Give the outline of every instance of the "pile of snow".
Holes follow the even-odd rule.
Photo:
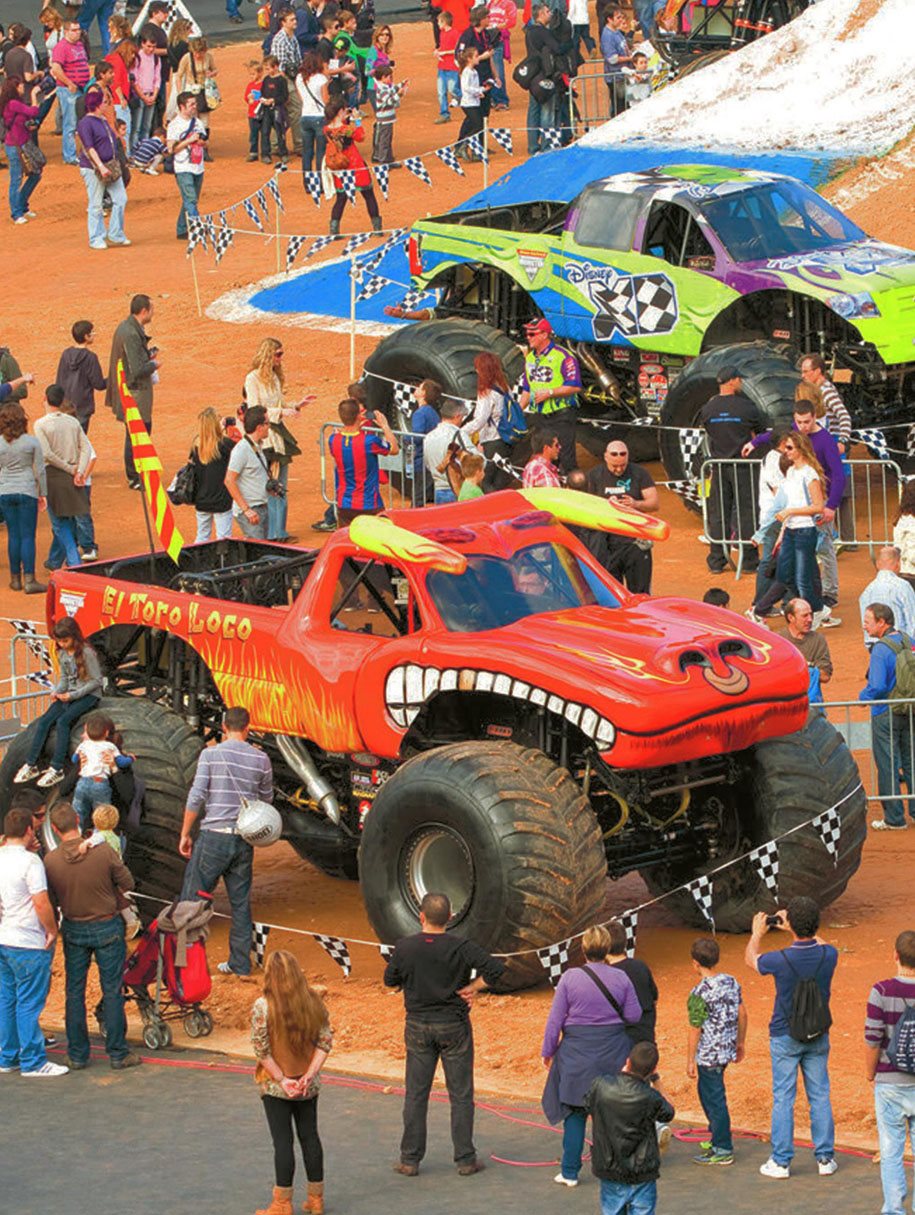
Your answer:
[[[857,156],[882,154],[915,126],[915,72],[913,66],[912,0],[821,0],[784,28],[679,81],[583,138],[583,146],[606,147],[638,142],[661,146],[761,153],[789,148]]]

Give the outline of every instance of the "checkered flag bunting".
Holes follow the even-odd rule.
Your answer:
[[[907,455],[910,457],[915,457],[915,425],[911,425],[907,430],[906,449]]]
[[[758,847],[748,854],[748,858],[755,867],[761,879],[767,887],[776,902],[778,898],[778,883],[779,863],[777,842],[772,840]]]
[[[253,922],[252,927],[252,939],[251,948],[254,955],[256,966],[263,967],[265,958],[267,941],[270,933],[270,926],[257,922]]]
[[[406,423],[402,428],[409,431],[409,421],[414,403],[414,386],[403,382],[394,382],[392,386],[392,393],[395,416],[399,418],[402,423]]]
[[[478,132],[467,139],[467,147],[469,152],[483,161],[488,161],[488,153],[483,135]]]
[[[567,940],[537,950],[537,955],[547,973],[551,986],[556,987],[562,975],[569,965],[570,961],[569,957],[571,941]]]
[[[264,189],[259,189],[255,195],[255,200],[264,212],[265,217],[269,219],[269,210]]]
[[[351,961],[347,945],[343,939],[333,936],[314,933],[313,936],[329,955],[343,970],[345,976],[349,977],[351,970]]]
[[[495,142],[506,151],[509,155],[513,155],[513,146],[512,133],[510,128],[490,128],[489,132]]]
[[[320,206],[323,194],[321,173],[309,170],[303,173],[303,182],[306,190],[314,202],[316,206]]]
[[[625,952],[627,957],[632,958],[635,952],[637,927],[638,913],[637,909],[623,913],[619,918],[619,920],[625,932]]]
[[[812,819],[812,824],[819,833],[823,842],[833,861],[835,867],[838,862],[838,851],[841,834],[841,815],[836,807],[831,807]]]
[[[858,440],[863,443],[874,458],[878,460],[888,460],[890,456],[888,445],[884,432],[877,428],[865,428],[854,432]]]
[[[356,175],[354,170],[350,169],[346,169],[333,174],[340,182],[342,189],[351,205],[355,205],[356,197]]]
[[[343,249],[343,256],[348,257],[358,248],[369,241],[372,237],[374,233],[368,232],[354,234],[348,239]]]
[[[410,156],[403,161],[403,165],[416,177],[427,185],[432,186],[432,181],[430,176],[423,163],[422,159],[418,156]]]
[[[286,254],[286,271],[288,273],[294,263],[297,256],[307,239],[305,236],[294,236],[289,238]]]
[[[217,231],[214,229],[210,233],[216,257],[216,263],[218,264],[228,249],[233,244],[234,236],[233,228],[222,228]]]
[[[452,145],[435,150],[435,155],[444,164],[460,176],[464,176],[463,170],[460,165],[455,152],[455,147]]]
[[[49,689],[54,687],[55,683],[53,678],[48,672],[30,672],[25,675],[26,681],[34,684],[42,688]]]
[[[377,249],[361,263],[362,270],[367,274],[372,273],[380,263],[388,249],[386,244]]]
[[[552,149],[559,149],[562,145],[562,133],[560,129],[554,128],[544,128],[541,133],[543,142]]]
[[[365,278],[356,298],[357,302],[370,299],[381,291],[387,285],[389,280],[381,276],[369,274]]]
[[[697,484],[691,480],[677,480],[661,483],[666,485],[668,489],[680,496],[688,503],[696,507],[701,506],[701,498]]]
[[[712,911],[713,887],[709,876],[703,875],[686,884],[685,888],[692,894],[703,916],[708,922],[713,932],[716,930]]]
[[[278,183],[275,177],[271,177],[266,184],[266,188],[270,193],[278,210],[283,212],[285,208],[282,201]]]
[[[391,944],[380,944],[378,947],[382,959],[386,962],[390,961],[395,951],[395,946]]]
[[[325,235],[316,238],[305,254],[305,260],[332,244],[336,238],[331,235]]]
[[[46,665],[50,665],[51,661],[50,654],[44,640],[44,627],[37,622],[19,619],[12,619],[11,623],[15,633],[25,639],[26,648]]]
[[[186,252],[189,257],[198,244],[206,247],[206,229],[199,217],[191,216],[187,220],[188,232]]]
[[[389,167],[385,164],[376,164],[373,167],[377,183],[381,191],[383,197],[387,202],[389,195]]]
[[[251,198],[248,198],[243,201],[243,206],[246,213],[259,230],[263,231],[263,224],[260,216]]]
[[[285,161],[282,161],[275,166],[274,173],[277,175],[287,172],[289,167]]]
[[[417,308],[423,299],[431,293],[427,291],[412,290],[407,292],[401,301],[399,306],[406,311],[411,311]]]
[[[679,442],[684,468],[687,473],[696,476],[701,466],[701,459],[704,451],[705,431],[700,428],[684,428],[679,431]]]

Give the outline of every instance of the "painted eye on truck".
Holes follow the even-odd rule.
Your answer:
[[[736,638],[732,638],[720,643],[718,647],[719,654],[722,658],[733,657],[749,658],[752,657],[752,650],[748,643],[744,640]]]
[[[697,650],[687,650],[682,653],[679,658],[679,665],[681,672],[685,673],[691,667],[708,667],[711,665],[708,656],[702,652]]]

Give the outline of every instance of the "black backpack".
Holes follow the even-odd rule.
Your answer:
[[[788,1022],[790,1036],[795,1040],[805,1044],[815,1041],[828,1031],[832,1023],[832,1018],[828,1005],[816,980],[825,957],[825,948],[813,976],[808,978],[799,978],[793,992],[791,1010]],[[794,975],[799,975],[785,953],[784,958]]]
[[[895,1071],[911,1074],[915,1074],[915,1006],[906,1002],[902,1015],[893,1029],[887,1049],[887,1056]]]

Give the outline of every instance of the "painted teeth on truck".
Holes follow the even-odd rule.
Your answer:
[[[388,712],[397,726],[407,728],[412,724],[425,702],[437,693],[456,690],[491,692],[541,707],[546,707],[558,716],[562,716],[605,750],[611,747],[616,739],[615,727],[593,709],[561,698],[509,676],[492,672],[450,668],[443,670],[410,664],[393,668],[385,680],[385,699]]]

